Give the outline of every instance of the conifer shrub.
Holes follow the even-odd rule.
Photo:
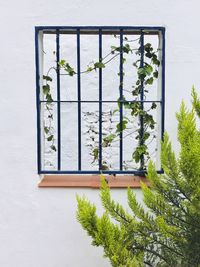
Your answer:
[[[200,132],[195,121],[200,118],[200,101],[194,88],[192,90],[192,110],[187,109],[184,103],[182,103],[179,111],[176,115],[178,123],[178,140],[180,144],[180,152],[178,157],[176,157],[167,133],[165,133],[161,151],[161,162],[164,174],[159,175],[156,171],[155,166],[151,161],[148,167],[148,172],[147,177],[150,182],[151,186],[147,187],[144,183],[141,183],[142,188],[144,205],[139,204],[133,191],[129,188],[127,192],[128,204],[130,208],[128,212],[118,203],[111,198],[110,190],[106,182],[103,178],[100,195],[102,204],[105,210],[103,216],[97,216],[95,205],[90,203],[86,198],[77,196],[78,207],[77,214],[77,218],[84,229],[92,239],[92,245],[104,247],[104,256],[108,258],[113,267],[140,267],[144,266],[169,267],[200,267]]]

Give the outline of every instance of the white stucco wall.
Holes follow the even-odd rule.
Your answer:
[[[87,195],[92,201],[96,203],[101,211],[97,190],[51,189],[37,189],[38,177],[36,173],[36,123],[34,45],[34,25],[159,25],[166,26],[166,126],[176,148],[176,121],[174,115],[178,108],[182,99],[189,103],[190,89],[193,83],[200,89],[199,67],[200,57],[200,49],[199,12],[200,4],[198,0],[179,0],[173,1],[169,0],[157,1],[142,0],[138,1],[129,0],[119,1],[73,0],[42,1],[34,0],[4,1],[0,0],[0,60],[1,64],[0,73],[0,152],[0,165],[1,169],[0,180],[0,266],[5,267],[91,267],[95,266],[104,267],[110,266],[107,260],[103,259],[101,249],[90,247],[90,240],[75,219],[76,204],[75,197],[76,193]],[[125,190],[114,190],[113,194],[121,203],[126,203]],[[139,190],[138,197],[142,198]]]
[[[102,72],[102,101],[115,101],[115,103],[102,102],[102,139],[111,134],[115,134],[120,115],[117,101],[120,95],[119,90],[120,77],[118,73],[120,64],[119,55],[111,60],[113,54],[109,55],[112,46],[120,46],[120,41],[119,36],[107,35],[103,34],[102,39],[102,58],[106,57],[102,62],[108,62]],[[77,170],[78,162],[78,110],[79,106],[73,102],[62,102],[60,105],[61,127],[61,170]],[[89,103],[82,102],[80,107],[81,115],[81,170],[98,170],[98,160],[94,160],[93,150],[98,149],[99,143],[99,106],[98,102]],[[49,104],[42,103],[41,120],[41,133],[43,157],[42,158],[42,170],[57,170],[57,152],[51,149],[52,143],[57,147],[58,130],[57,123],[57,115],[58,107],[57,103]],[[57,100],[57,76],[56,71],[52,67],[56,68],[56,33],[52,34],[39,33],[39,68],[40,78],[47,74],[51,76],[52,81],[48,83],[53,100]],[[124,53],[123,56],[127,61],[123,64],[123,69],[125,74],[123,78],[123,95],[127,101],[133,99],[132,91],[138,78],[137,73],[137,69],[133,64],[141,58],[137,53],[140,45],[138,35],[124,35],[124,41],[124,45],[129,45],[133,52],[128,54]],[[137,163],[132,160],[132,154],[138,144],[137,136],[140,123],[139,116],[131,117],[131,111],[123,107],[123,117],[128,121],[126,129],[123,133],[123,168],[126,170],[138,170],[140,163]],[[82,73],[88,68],[88,64],[92,66],[91,61],[98,61],[99,39],[98,35],[86,35],[80,34],[80,69]],[[59,36],[59,48],[60,60],[64,60],[77,71],[77,38],[75,34],[61,34]],[[99,97],[99,70],[81,74],[81,100],[86,101],[98,101]],[[148,111],[153,117],[156,123],[155,129],[148,129],[150,135],[147,142],[151,159],[158,162],[157,168],[160,169],[159,153],[156,153],[156,148],[159,152],[160,143],[161,129],[160,121],[161,115],[160,104],[156,102],[157,106],[155,110]],[[61,68],[60,75],[60,97],[61,101],[77,101],[77,75],[72,76],[66,75],[66,71]],[[102,160],[103,164],[109,166],[109,170],[119,170],[119,150],[120,142],[118,136],[110,146],[103,146],[102,151]],[[158,79],[154,79],[153,84],[144,88],[149,91],[145,93],[145,100],[150,101],[159,101],[161,97],[161,88],[162,64],[160,66]],[[157,53],[159,59],[162,55],[162,46],[161,35],[144,35],[144,44],[150,43]],[[153,103],[144,103],[144,110],[149,110]],[[43,129],[51,125],[50,133],[46,134]],[[53,134],[53,141],[50,142],[46,139]],[[41,78],[40,80],[41,86],[47,82]],[[46,99],[41,90],[40,99]],[[151,62],[146,56],[144,62]],[[144,161],[146,165],[149,160],[145,157]],[[49,114],[53,115],[53,119],[49,119]],[[125,41],[127,37],[129,42]]]

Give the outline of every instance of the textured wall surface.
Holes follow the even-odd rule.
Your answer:
[[[37,189],[37,183],[39,179],[36,173],[36,123],[35,90],[34,41],[34,25],[159,25],[166,26],[166,127],[177,150],[175,112],[178,108],[183,97],[189,103],[190,88],[194,83],[198,89],[200,85],[199,74],[200,51],[199,12],[200,4],[198,0],[179,0],[173,1],[169,0],[157,1],[142,0],[138,1],[129,0],[119,1],[73,0],[75,1],[62,0],[52,1],[24,0],[14,1],[0,1],[0,23],[1,27],[0,58],[1,62],[0,75],[0,163],[1,171],[0,178],[0,266],[7,267],[94,267],[106,267],[110,266],[107,260],[103,259],[101,249],[90,247],[90,240],[80,227],[75,218],[76,204],[75,197],[76,193],[87,195],[93,202],[97,203],[99,212],[102,212],[98,197],[98,191],[94,190],[54,189]],[[126,203],[125,190],[113,190],[113,196],[122,203]],[[138,196],[141,200],[141,193],[137,191]]]
[[[118,106],[120,77],[119,73],[120,65],[119,53],[111,54],[111,46],[120,47],[120,36],[110,35],[102,35],[102,57],[106,67],[102,69],[102,101],[115,101],[115,103],[102,102],[102,139],[110,135],[116,134],[116,128],[120,119],[120,114]],[[83,102],[80,107],[81,113],[81,152],[82,156],[81,161],[82,170],[98,170],[98,159],[94,160],[94,148],[98,151],[99,145],[99,102]],[[61,112],[61,170],[77,170],[78,162],[78,107],[77,103],[67,102],[62,102],[60,106]],[[80,63],[81,77],[80,81],[81,95],[81,100],[88,101],[99,101],[99,73],[98,69],[91,72],[86,72],[87,68],[98,61],[99,43],[99,39],[98,35],[80,35]],[[128,35],[124,34],[123,41],[124,46],[129,45],[132,53],[123,53],[123,58],[126,60],[123,65],[123,71],[125,74],[123,78],[123,95],[126,100],[140,99],[140,94],[137,98],[132,95],[133,87],[137,87],[136,82],[138,79],[137,71],[139,67],[140,57],[138,50],[140,46],[140,37],[137,35]],[[58,128],[57,125],[57,115],[58,107],[57,103],[49,105],[43,103],[42,129],[50,126],[50,133],[46,134],[42,130],[42,135],[45,140],[43,148],[45,152],[43,158],[44,164],[43,168],[47,170],[52,169],[57,170],[57,152],[51,149],[52,144],[57,147]],[[123,108],[123,116],[127,123],[126,128],[123,133],[123,168],[127,170],[139,170],[140,164],[132,160],[132,155],[136,148],[139,142],[136,137],[140,126],[140,121],[139,116],[131,116],[130,109]],[[43,63],[40,68],[41,76],[46,75],[51,75],[52,81],[48,83],[53,100],[57,100],[57,87],[56,60],[55,46],[56,42],[56,34],[44,34],[40,40],[43,45],[39,49],[40,55]],[[154,129],[148,128],[149,137],[147,141],[151,159],[155,161],[159,156],[157,144],[160,146],[160,120],[161,117],[160,104],[156,102],[156,108],[151,110],[152,102],[143,104],[143,109],[153,116],[155,122],[159,121],[156,125]],[[60,34],[59,38],[60,56],[60,60],[65,61],[77,72],[77,42],[75,34]],[[107,167],[111,170],[119,170],[120,152],[120,138],[118,134],[107,148],[104,141],[102,141],[102,160],[104,168]],[[60,101],[77,101],[77,75],[69,76],[61,67],[60,74]],[[153,85],[145,85],[145,94],[144,99],[150,101],[160,101],[160,87],[162,73],[160,68],[153,66],[153,69],[159,71],[159,77],[153,81]],[[158,58],[161,58],[162,49],[161,40],[158,35],[144,35],[144,44],[152,43],[151,44]],[[150,59],[144,56],[144,63],[151,63]],[[144,162],[147,166],[148,158],[144,156]],[[47,140],[50,135],[54,138],[50,142]],[[41,99],[46,99],[44,95],[41,92]],[[42,82],[46,85],[46,80]],[[51,116],[49,117],[50,113],[53,117],[53,121]],[[160,169],[159,163],[157,168]]]

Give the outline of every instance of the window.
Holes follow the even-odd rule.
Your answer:
[[[165,68],[165,29],[161,27],[113,27],[108,26],[74,27],[39,27],[35,30],[36,63],[37,111],[38,174],[97,174],[102,173],[115,175],[119,174],[144,175],[149,158],[155,161],[158,172],[162,172],[160,165],[160,141],[163,135],[164,128]]]

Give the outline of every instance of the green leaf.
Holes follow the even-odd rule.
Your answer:
[[[137,72],[139,76],[140,79],[141,77],[144,78],[148,75],[150,75],[153,71],[153,67],[151,65],[147,64],[143,67],[138,68],[138,71]]]
[[[151,43],[147,43],[144,45],[144,49],[145,51],[151,53],[149,52],[153,51],[153,47],[152,47]]]
[[[145,141],[150,137],[150,133],[148,132],[144,132],[143,137],[144,142]]]
[[[147,64],[146,64],[144,68],[147,75],[150,75],[153,71],[153,67],[151,65]]]
[[[93,67],[88,67],[87,70],[87,72],[91,72],[93,69]]]
[[[117,102],[118,100],[118,108],[120,108],[122,104],[123,105],[126,101],[126,100],[124,96],[121,97],[123,98],[118,98]]]
[[[137,80],[136,83],[136,85],[140,85],[141,81],[139,80]]]
[[[155,109],[157,106],[157,105],[154,101],[151,106],[151,109]]]
[[[129,54],[127,53],[131,52],[131,49],[129,44],[125,44],[125,46],[123,46],[122,50],[123,52]]]
[[[46,96],[46,100],[49,102],[53,102],[53,100],[51,94],[48,93]]]
[[[156,123],[153,118],[154,117],[146,112],[145,113],[143,117],[144,121],[145,124],[150,125],[148,126],[152,129],[154,129]]]
[[[51,147],[50,148],[54,151],[56,151],[56,149],[55,145],[51,145]]]
[[[123,57],[122,59],[122,63],[123,65],[126,61],[126,58]]]
[[[58,64],[59,64],[59,66],[65,70],[69,76],[72,76],[77,73],[75,72],[74,68],[71,67],[69,63],[62,59]]]
[[[130,104],[130,107],[132,111],[131,112],[132,117],[133,116],[137,116],[139,113],[141,109],[141,104],[138,102],[134,102]]]
[[[49,132],[49,128],[45,126],[44,129],[45,134],[48,134]]]
[[[153,77],[148,78],[145,82],[145,84],[152,85],[154,80]]]
[[[134,96],[138,96],[140,93],[141,86],[139,86],[135,87],[135,88],[132,92],[133,97]]]
[[[50,90],[50,88],[49,84],[45,84],[47,85],[43,85],[43,94],[45,95],[49,94]]]
[[[70,63],[66,63],[64,66],[64,70],[70,75],[68,76],[73,76],[75,73],[76,75],[76,73],[73,68],[68,64]]]
[[[96,62],[95,64],[94,62],[94,67],[97,68],[105,68],[105,64],[102,62]]]
[[[152,58],[153,55],[149,52],[148,52],[144,54],[146,55],[145,56],[149,58]]]
[[[119,51],[120,48],[115,46],[111,46],[111,53],[114,54],[116,52],[114,51]]]
[[[132,51],[129,44],[125,44],[125,45],[121,47],[119,46],[120,47],[112,46],[111,47],[112,51],[111,52],[113,55],[115,51],[120,52],[122,51],[123,52],[128,54],[129,52],[133,52]]]
[[[125,101],[123,104],[125,108],[125,109],[129,109],[130,107],[130,105],[128,101]]]
[[[154,78],[158,78],[158,71],[157,70],[153,72],[153,74]]]
[[[103,142],[102,146],[105,147],[106,147],[110,146],[111,142],[116,138],[116,135],[115,134],[111,134],[109,135],[104,138],[103,137]]]
[[[152,63],[155,65],[159,66],[160,65],[160,61],[157,59],[157,55],[155,53],[152,58]]]
[[[101,169],[102,170],[109,170],[109,168],[106,164],[102,164]]]
[[[47,76],[43,75],[43,78],[44,80],[52,82],[52,78],[49,76]]]
[[[124,96],[123,95],[121,100],[119,97],[118,102],[118,108],[122,107],[120,106],[122,105],[127,109],[131,108],[130,107],[130,103],[127,101],[126,100]]]
[[[59,63],[58,61],[59,66],[63,67],[65,64],[66,62],[63,58],[62,61],[61,59]]]
[[[127,126],[126,126],[128,122],[127,120],[122,120],[122,123],[118,123],[116,126],[117,128],[116,132],[120,132],[126,129]]]
[[[138,146],[134,152],[133,151],[132,157],[135,161],[137,164],[140,160],[142,155],[148,155],[148,149],[146,145],[142,145]]]
[[[116,135],[115,134],[111,134],[107,136],[103,139],[103,140],[110,143],[111,142],[116,138]]]
[[[145,68],[140,67],[140,69],[139,67],[137,72],[139,76],[144,76],[145,77],[146,76],[146,72]]]
[[[94,148],[92,152],[92,154],[94,158],[93,163],[98,159],[99,151],[99,149],[98,148]]]
[[[54,137],[54,135],[50,135],[47,139],[47,141],[52,141]]]

